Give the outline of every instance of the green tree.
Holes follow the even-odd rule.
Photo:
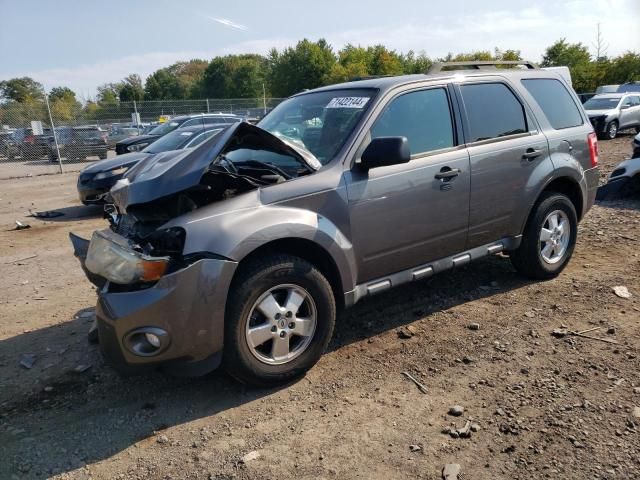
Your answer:
[[[543,58],[541,65],[544,67],[555,66],[566,66],[570,68],[574,68],[578,66],[583,66],[591,62],[591,56],[587,47],[581,43],[567,43],[566,39],[562,38],[546,49]]]
[[[66,122],[76,119],[81,110],[81,104],[76,99],[75,92],[67,87],[54,87],[48,94],[52,117],[54,118],[54,121],[62,121]]]
[[[30,101],[43,99],[43,92],[44,90],[42,84],[29,77],[23,77],[19,78],[15,78],[0,82],[0,99],[3,99],[23,103]]]
[[[96,99],[98,105],[102,105],[113,104],[117,103],[119,99],[119,95],[122,85],[117,83],[107,83],[97,87],[97,95]]]
[[[613,59],[610,63],[610,67],[608,68],[604,78],[607,83],[617,84],[622,83],[636,81],[640,81],[640,53],[628,51],[622,55]]]
[[[143,100],[144,96],[144,90],[142,81],[139,75],[135,74],[131,74],[124,78],[122,82],[122,85],[119,91],[119,97],[120,101],[124,102],[139,101]]]
[[[256,54],[247,54],[243,55],[230,55],[223,57],[217,57],[212,60],[204,72],[199,90],[207,97],[214,98],[257,98],[263,96],[263,85],[266,79],[266,74],[268,66],[267,61],[264,57]]]
[[[307,39],[297,42],[296,47],[289,47],[278,53],[275,49],[269,54],[270,81],[271,93],[276,96],[287,96],[305,89],[315,88],[324,85],[330,77],[331,71],[336,62],[336,58],[330,45],[323,39],[313,42]]]
[[[145,82],[145,88],[144,99],[149,100],[180,99],[195,98],[201,98],[200,85],[209,62],[195,59],[187,62],[178,62],[170,66],[158,70],[150,75]]]
[[[55,87],[51,89],[48,95],[50,101],[61,100],[67,101],[72,102],[70,101],[76,102],[76,95],[74,91],[67,87],[60,87]]]
[[[382,45],[376,45],[367,49],[367,53],[369,58],[368,70],[370,75],[398,75],[403,73],[403,64],[401,56],[394,51],[388,49]]]
[[[428,57],[424,52],[419,53],[417,56],[413,50],[411,50],[405,54],[401,56],[401,60],[403,65],[403,72],[406,74],[422,74],[428,71],[432,64],[433,64],[433,60]]]

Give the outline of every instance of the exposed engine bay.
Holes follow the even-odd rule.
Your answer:
[[[191,152],[179,158],[171,169],[164,166],[174,159],[163,154],[143,160],[128,172],[122,186],[116,185],[112,191],[113,204],[105,206],[105,215],[113,231],[130,240],[132,248],[146,255],[180,257],[184,240],[184,232],[181,228],[157,229],[171,219],[213,203],[226,200],[246,192],[314,173],[320,165],[312,154],[289,140],[277,137],[253,125],[241,123],[216,135]],[[138,182],[152,183],[147,176],[165,186],[167,175],[191,162],[195,163],[194,168],[203,165],[198,181],[184,189],[143,202],[124,205],[123,199],[129,200],[126,190],[134,188]],[[156,163],[165,170],[161,173],[164,178],[152,177]]]

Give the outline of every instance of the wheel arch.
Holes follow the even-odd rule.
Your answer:
[[[264,256],[281,254],[295,256],[307,261],[315,267],[323,274],[330,284],[336,302],[336,306],[340,308],[344,308],[344,283],[341,272],[334,257],[326,248],[310,239],[299,237],[288,237],[272,240],[259,246],[246,254],[239,262],[231,282],[231,285],[239,275],[242,270],[243,266],[247,265],[256,259]]]
[[[554,192],[563,194],[569,198],[575,208],[578,221],[580,221],[584,212],[584,204],[585,202],[582,189],[580,184],[577,180],[570,176],[566,175],[549,179],[536,196],[534,201],[529,207],[528,211],[521,229],[523,231],[530,219],[535,207],[538,203],[542,195],[547,192]]]

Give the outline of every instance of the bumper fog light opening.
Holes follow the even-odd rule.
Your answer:
[[[154,356],[159,354],[166,350],[170,342],[169,334],[162,329],[155,327],[141,327],[130,332],[126,335],[123,342],[128,351],[137,356],[148,357]]]

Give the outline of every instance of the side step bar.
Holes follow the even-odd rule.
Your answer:
[[[518,248],[521,241],[521,236],[509,237],[502,240],[474,248],[465,252],[430,262],[377,279],[362,284],[356,285],[355,289],[345,294],[345,305],[351,306],[364,297],[385,291],[402,284],[423,279],[444,271],[465,265],[477,259]]]

